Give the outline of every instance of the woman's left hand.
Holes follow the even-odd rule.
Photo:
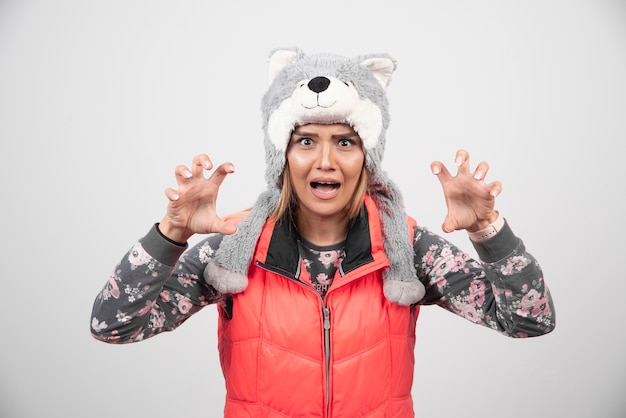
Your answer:
[[[486,183],[485,178],[489,168],[486,162],[479,163],[474,171],[470,171],[469,153],[463,149],[456,152],[455,163],[458,167],[457,176],[452,176],[444,164],[438,161],[431,163],[431,170],[438,178],[442,186],[448,211],[442,226],[443,232],[450,232],[465,229],[471,233],[485,228],[491,223],[495,222],[499,213],[494,209],[496,196],[500,194],[502,187],[499,181]]]

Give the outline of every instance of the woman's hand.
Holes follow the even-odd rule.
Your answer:
[[[209,157],[204,153],[193,158],[191,169],[181,165],[175,168],[176,181],[178,185],[177,189],[168,188],[164,191],[169,201],[166,214],[159,225],[159,230],[167,237],[177,242],[185,242],[195,233],[205,234],[213,233],[234,234],[237,230],[236,225],[223,221],[216,213],[216,201],[219,188],[227,175],[234,172],[234,167],[230,162],[219,165],[207,180],[204,176],[204,170],[210,170],[214,167]]]
[[[438,178],[442,186],[448,211],[442,226],[443,232],[465,229],[471,233],[485,228],[491,223],[495,222],[499,214],[494,209],[496,195],[500,195],[502,188],[500,182],[496,181],[489,183],[484,182],[489,167],[486,162],[479,163],[474,171],[470,173],[469,153],[463,149],[456,152],[455,163],[458,167],[457,176],[452,176],[444,164],[438,161],[431,163],[431,170]]]

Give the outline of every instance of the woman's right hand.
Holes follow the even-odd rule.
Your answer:
[[[168,238],[177,242],[186,242],[194,233],[206,234],[211,233],[234,234],[237,230],[236,225],[223,221],[216,213],[216,201],[219,188],[227,175],[234,172],[234,167],[232,163],[224,163],[217,167],[207,180],[204,176],[204,170],[211,170],[214,166],[207,154],[201,154],[193,158],[191,169],[181,165],[175,168],[175,172],[178,189],[166,188],[165,193],[169,201],[166,214],[159,225],[159,230]]]

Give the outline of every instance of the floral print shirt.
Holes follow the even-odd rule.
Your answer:
[[[318,246],[301,238],[298,241],[299,252],[302,262],[308,274],[299,278],[314,287],[323,299],[332,283],[339,266],[345,255],[344,250],[345,240],[337,244],[328,246]]]
[[[539,264],[525,249],[523,242],[514,235],[507,223],[503,229],[490,239],[473,243],[481,261],[476,260],[443,238],[422,227],[416,227],[414,233],[415,265],[418,277],[426,287],[426,296],[417,304],[424,305],[437,305],[478,325],[485,326],[509,336],[518,338],[542,335],[553,330],[555,323],[554,307]],[[140,341],[165,331],[172,331],[205,306],[216,303],[226,303],[230,298],[224,298],[203,280],[203,271],[221,241],[221,235],[210,235],[190,249],[183,245],[172,242],[163,236],[154,225],[146,236],[133,245],[112,272],[104,287],[96,296],[91,317],[91,332],[96,339],[112,343],[123,343]],[[331,264],[336,267],[342,256],[336,253]],[[316,275],[317,282],[322,282],[321,277]]]

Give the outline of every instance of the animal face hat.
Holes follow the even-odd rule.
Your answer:
[[[247,270],[263,225],[277,205],[280,196],[281,176],[285,166],[286,150],[291,134],[295,127],[310,123],[345,123],[351,126],[360,137],[365,155],[365,164],[369,179],[368,192],[378,206],[383,230],[383,244],[391,266],[384,273],[384,294],[390,301],[403,305],[409,305],[420,300],[426,291],[415,273],[412,244],[408,236],[402,194],[381,168],[389,119],[388,106],[385,90],[396,67],[394,60],[385,54],[374,54],[351,58],[330,54],[307,55],[296,48],[275,50],[270,56],[270,86],[262,100],[267,189],[258,198],[248,216],[240,222],[237,234],[225,236],[214,258],[207,266],[204,273],[205,281],[223,294],[242,292],[247,285]]]

